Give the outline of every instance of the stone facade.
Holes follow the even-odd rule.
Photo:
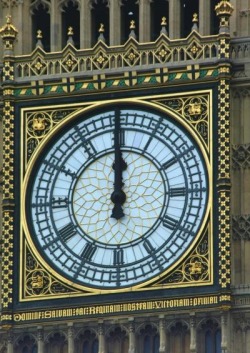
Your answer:
[[[54,0],[0,0],[0,22],[2,41],[0,45],[0,85],[0,140],[4,145],[0,154],[0,192],[2,215],[0,219],[1,231],[1,294],[0,353],[181,353],[248,353],[250,349],[250,269],[249,264],[250,242],[250,82],[250,12],[248,0],[215,1],[199,0],[190,4],[190,0],[151,0],[131,1],[134,18],[124,12],[129,9],[127,0]],[[204,85],[218,73],[219,114],[218,171],[219,234],[214,236],[218,242],[219,290],[215,296],[202,293],[198,287],[183,286],[183,298],[194,296],[195,305],[185,306],[182,298],[147,301],[147,297],[128,300],[124,312],[111,302],[84,307],[84,295],[80,312],[73,308],[67,310],[65,304],[49,304],[35,311],[43,294],[32,287],[33,293],[40,294],[35,301],[32,296],[26,312],[14,302],[12,294],[18,284],[13,265],[16,255],[13,251],[13,227],[21,227],[13,222],[20,207],[14,191],[21,181],[14,172],[16,163],[13,156],[19,133],[15,129],[15,104],[33,99],[46,107],[43,119],[35,122],[49,121],[56,125],[63,115],[72,113],[69,106],[67,112],[58,111],[54,120],[48,102],[59,93],[66,98],[72,95],[86,97],[101,95],[107,87],[117,92],[141,89],[154,90],[168,83],[171,87],[199,83]],[[48,292],[48,297],[63,292],[68,294],[68,307],[72,297],[80,295],[58,282]],[[32,136],[27,153],[27,161],[40,137],[37,124],[36,135]],[[49,25],[48,32],[37,32],[40,14]],[[63,27],[70,17],[80,22],[73,29]],[[36,263],[33,257],[26,254],[27,273]],[[163,103],[174,110],[178,101]],[[189,38],[182,38],[185,28],[190,28]],[[231,272],[228,263],[229,243],[231,250]],[[189,11],[198,12],[186,23]],[[165,13],[157,14],[157,4],[162,9],[166,6]],[[155,40],[151,32],[159,30],[159,39]],[[19,293],[26,306],[29,297]],[[166,17],[157,28],[156,18]],[[94,21],[102,17],[105,25]],[[177,278],[177,271],[169,280]],[[129,23],[129,28],[124,28],[124,23]],[[230,240],[226,237],[230,228]],[[204,241],[201,247],[206,252]],[[218,66],[212,66],[219,59]],[[16,308],[13,316],[12,305]],[[204,131],[204,124],[199,131]]]

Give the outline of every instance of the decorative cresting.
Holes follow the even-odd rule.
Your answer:
[[[250,168],[250,144],[241,144],[239,145],[232,145],[232,165],[234,169],[245,169]]]
[[[224,0],[219,3],[215,9],[217,15],[220,19],[219,46],[218,58],[220,59],[219,75],[218,116],[219,120],[218,125],[218,178],[217,185],[218,189],[219,211],[218,215],[219,229],[219,281],[221,288],[228,289],[230,288],[231,277],[230,262],[230,109],[229,105],[230,99],[230,93],[229,84],[231,75],[230,50],[229,19],[233,11],[233,7],[229,2]]]
[[[170,40],[165,33],[161,33],[159,37],[155,42],[149,43],[138,43],[132,35],[124,45],[113,47],[109,47],[100,39],[93,49],[86,49],[76,50],[70,42],[62,52],[46,53],[38,47],[30,55],[24,56],[17,56],[15,68],[17,74],[16,79],[22,78],[43,76],[48,77],[51,75],[60,79],[62,74],[69,73],[79,74],[84,73],[90,74],[103,72],[103,73],[128,71],[131,68],[136,69],[162,67],[162,65],[170,66],[174,63],[180,65],[181,61],[185,65],[190,64],[209,63],[213,62],[217,58],[218,46],[217,36],[206,37],[202,37],[197,31],[193,31],[187,39],[175,40]],[[69,58],[72,63],[69,65]]]
[[[249,214],[247,215],[236,215],[232,217],[232,227],[233,239],[236,240],[250,240],[250,216]]]
[[[3,8],[8,8],[16,6],[19,4],[22,4],[24,0],[1,0],[0,3],[1,3]]]

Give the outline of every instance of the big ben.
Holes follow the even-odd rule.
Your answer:
[[[248,84],[247,57],[248,35],[243,24],[249,14],[232,1],[153,0],[124,1],[36,1],[1,1],[2,14],[0,34],[2,38],[1,124],[2,128],[1,184],[2,238],[0,353],[237,353],[247,353],[249,348],[248,327],[248,258],[250,177],[249,173]]]

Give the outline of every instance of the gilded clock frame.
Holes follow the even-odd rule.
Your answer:
[[[48,266],[35,248],[27,228],[24,209],[24,202],[28,176],[31,166],[36,159],[44,143],[56,133],[59,127],[67,121],[89,110],[93,110],[99,106],[118,102],[117,100],[97,100],[92,102],[29,107],[21,108],[21,136],[24,142],[21,151],[21,173],[22,177],[20,182],[21,200],[20,252],[23,253],[23,259],[20,255],[19,277],[20,281],[19,301],[27,301],[56,298],[64,298],[70,296],[86,296],[99,294],[100,290],[89,290],[83,286],[77,284],[73,284]],[[167,275],[152,284],[148,283],[133,287],[133,291],[164,289],[176,287],[209,286],[214,284],[214,274],[213,265],[214,257],[213,234],[213,192],[214,187],[212,170],[213,166],[212,140],[213,118],[213,89],[188,91],[180,93],[162,94],[129,99],[120,99],[118,103],[129,102],[152,107],[170,114],[187,128],[198,144],[207,162],[209,186],[209,201],[204,224],[201,228],[203,233],[196,237],[196,241],[188,251],[167,271]],[[131,291],[131,288],[119,290],[124,292]]]

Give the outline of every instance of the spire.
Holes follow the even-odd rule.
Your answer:
[[[133,21],[132,19],[130,22],[130,32],[129,37],[132,37],[136,39],[135,28],[136,28],[135,23],[134,19]]]
[[[41,30],[37,30],[37,34],[36,39],[37,37],[36,47],[40,47],[43,48],[42,38],[43,38],[42,32]]]
[[[0,29],[0,34],[3,40],[4,46],[4,51],[5,55],[9,55],[13,54],[14,48],[14,42],[16,39],[18,32],[18,31],[15,27],[11,22],[11,16],[9,15],[5,17],[7,18],[6,24],[2,27]]]
[[[194,12],[192,21],[193,23],[192,30],[196,30],[198,33],[199,28],[198,30],[198,15],[199,14],[195,13]]]
[[[160,33],[162,34],[163,33],[166,35],[168,35],[167,28],[166,30],[167,23],[165,15],[163,18],[162,16],[161,25],[162,28]]]
[[[71,27],[68,27],[68,31],[67,33],[68,37],[67,44],[72,43],[70,44],[74,45],[73,35],[74,35],[73,27],[69,26]]]
[[[228,34],[229,30],[229,19],[232,14],[234,10],[234,9],[230,2],[226,0],[221,0],[215,7],[216,14],[220,19],[220,28],[219,33],[227,32]]]

